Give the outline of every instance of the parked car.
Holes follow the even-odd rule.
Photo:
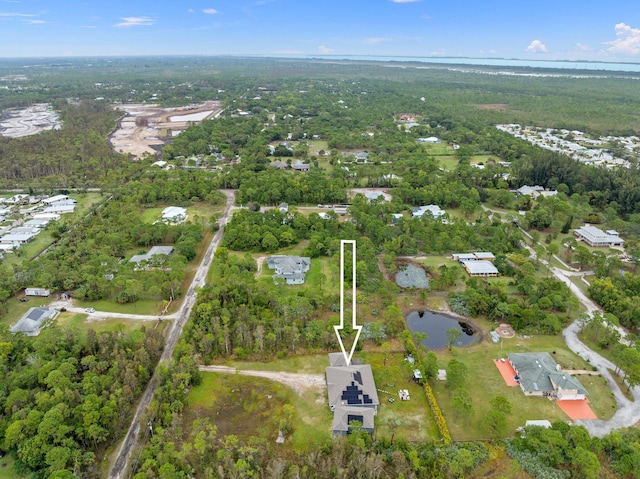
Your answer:
[[[90,313],[94,313],[95,311],[95,309],[93,308],[87,308],[86,307],[85,312]]]

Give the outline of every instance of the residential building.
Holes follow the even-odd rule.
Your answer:
[[[535,199],[539,196],[548,197],[557,195],[559,193],[555,190],[547,190],[540,186],[533,186],[523,185],[523,186],[513,191],[517,194],[523,196],[529,196]]]
[[[55,318],[57,312],[54,308],[44,307],[35,307],[29,309],[11,329],[12,334],[21,333],[30,336],[36,336],[40,333],[40,329],[46,321]]]
[[[174,206],[169,206],[162,211],[162,222],[172,224],[179,224],[184,223],[187,217],[187,211],[185,208]]]
[[[46,227],[46,226],[50,221],[50,219],[33,219],[26,221],[24,224],[25,227],[38,228],[40,229]]]
[[[495,277],[499,276],[499,272],[495,266],[491,261],[483,260],[465,260],[460,262],[470,277]]]
[[[307,163],[304,163],[300,160],[296,160],[292,165],[292,169],[293,169],[300,172],[307,172],[311,169],[311,165]]]
[[[14,234],[10,233],[0,238],[0,244],[17,245],[25,244],[33,240],[33,238],[37,235],[33,233],[18,233]]]
[[[413,217],[417,217],[421,218],[428,212],[435,220],[441,217],[447,213],[437,205],[431,204],[430,205],[426,205],[412,208],[412,213]]]
[[[43,209],[41,213],[48,214],[52,213],[55,214],[62,214],[71,213],[75,211],[76,203],[55,203]]]
[[[352,205],[334,205],[333,207],[333,211],[338,215],[346,215],[348,212],[348,208]]]
[[[507,355],[508,360],[516,373],[516,377],[524,394],[530,396],[548,397],[549,399],[568,400],[575,400],[586,399],[588,392],[577,379],[565,372],[560,367],[546,351],[538,353],[511,353]]]
[[[130,262],[139,264],[143,261],[150,262],[154,256],[158,255],[167,256],[172,253],[174,248],[171,246],[154,246],[145,254],[138,255],[134,255],[129,261]]]
[[[305,280],[305,276],[310,266],[310,257],[290,256],[269,256],[267,259],[267,265],[269,269],[275,270],[275,274],[271,277],[275,278],[281,278],[285,280],[288,285],[304,284]]]
[[[436,137],[429,137],[425,138],[418,138],[417,141],[421,143],[424,143],[437,144],[441,143],[441,139],[440,139]]]
[[[369,154],[370,153],[362,151],[364,152],[358,152],[354,154],[354,158],[356,162],[368,163],[369,155]]]
[[[25,296],[32,296],[47,297],[51,294],[49,289],[41,288],[26,288],[25,291]]]
[[[326,375],[329,405],[334,414],[332,430],[335,435],[347,435],[350,431],[350,423],[357,420],[365,431],[372,433],[374,429],[374,420],[379,403],[376,387],[370,364],[347,364],[342,352],[329,354],[330,365],[326,370]]]
[[[614,230],[608,230],[605,232],[596,227],[587,224],[575,230],[574,231],[574,235],[579,239],[584,241],[592,247],[623,247],[625,241],[619,237],[619,233]]]
[[[56,195],[54,196],[42,199],[42,202],[46,204],[52,204],[60,201],[69,200],[69,196],[67,195]]]
[[[284,170],[288,168],[288,166],[286,162],[285,161],[277,160],[272,162],[268,165],[276,169],[279,169]]]

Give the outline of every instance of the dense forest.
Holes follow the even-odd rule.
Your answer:
[[[129,334],[120,331],[96,333],[91,330],[84,336],[69,328],[52,328],[35,339],[14,338],[3,332],[0,341],[0,439],[4,449],[15,453],[17,471],[24,473],[35,470],[37,478],[60,477],[100,477],[99,468],[105,448],[128,429],[136,399],[143,390],[151,376],[162,351],[164,340],[159,330],[143,328]]]

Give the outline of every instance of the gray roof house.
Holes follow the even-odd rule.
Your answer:
[[[333,433],[337,435],[347,435],[350,430],[349,422],[358,421],[367,432],[373,432],[374,426],[374,420],[379,402],[375,383],[370,365],[364,364],[347,366],[343,353],[331,353],[329,357],[331,365],[326,370],[326,375],[329,405],[334,414],[332,426]]]
[[[586,399],[588,392],[577,379],[562,370],[549,354],[545,352],[537,353],[511,353],[506,356],[516,372],[520,386],[525,395],[546,397],[550,399],[571,400]]]
[[[269,269],[275,270],[275,274],[271,277],[285,279],[288,285],[303,284],[305,280],[305,273],[309,270],[310,264],[310,257],[290,256],[271,256],[267,258],[267,265]]]
[[[45,307],[35,307],[29,309],[15,325],[11,329],[12,334],[21,333],[30,336],[36,336],[40,333],[40,329],[45,321],[53,318],[57,315],[57,311],[53,308]]]
[[[292,169],[293,169],[300,172],[306,172],[310,170],[311,166],[311,165],[307,163],[303,163],[302,161],[298,160],[296,160],[292,165]]]
[[[174,248],[171,246],[154,246],[145,254],[132,256],[129,261],[135,263],[139,264],[143,261],[151,261],[154,256],[159,255],[167,256],[171,254]]]

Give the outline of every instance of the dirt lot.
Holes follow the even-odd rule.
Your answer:
[[[0,117],[0,135],[15,138],[37,134],[42,131],[60,128],[61,124],[56,113],[51,108],[49,104],[45,103],[39,103],[23,109],[13,109],[4,111]]]
[[[118,152],[140,158],[146,153],[153,154],[169,139],[177,133],[186,129],[191,123],[198,123],[202,120],[214,117],[221,112],[221,104],[215,100],[200,104],[177,108],[163,108],[155,104],[124,104],[114,105],[115,109],[124,111],[125,115],[119,122],[117,128],[110,136],[109,140],[113,148]]]

